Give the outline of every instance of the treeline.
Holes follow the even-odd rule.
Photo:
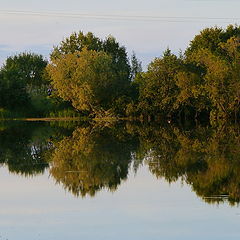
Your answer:
[[[107,117],[121,117],[144,120],[163,119],[203,119],[215,122],[235,119],[239,119],[240,107],[240,27],[231,25],[224,29],[216,27],[205,29],[195,36],[184,53],[174,55],[169,48],[165,51],[162,57],[156,58],[150,63],[146,72],[142,71],[141,64],[137,59],[134,53],[129,60],[125,47],[122,46],[111,36],[103,40],[90,33],[85,34],[81,32],[72,34],[53,49],[48,63],[42,56],[29,53],[25,53],[8,58],[0,72],[0,108],[18,111],[23,108],[28,110],[28,114],[40,116],[45,116],[64,109],[70,109],[69,113],[76,112],[81,116],[96,117],[100,118]]]
[[[170,117],[177,116],[187,118],[199,118],[199,116],[210,118],[212,121],[217,120],[233,119],[239,117],[240,83],[240,54],[239,50],[240,42],[240,27],[230,25],[226,29],[216,28],[208,28],[204,30],[191,41],[189,46],[184,53],[179,56],[173,54],[168,49],[161,58],[156,58],[148,67],[147,72],[139,74],[135,81],[139,90],[138,102],[132,113],[137,109],[139,114],[154,116],[161,115]]]

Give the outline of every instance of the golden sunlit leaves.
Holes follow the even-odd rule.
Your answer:
[[[81,52],[77,52],[63,55],[61,58],[55,59],[52,62],[48,67],[48,70],[50,74],[54,88],[57,89],[58,94],[64,99],[72,102],[73,106],[79,110],[86,111],[95,112],[105,104],[106,106],[107,98],[111,96],[108,91],[114,83],[114,74],[111,68],[112,62],[112,58],[107,53],[103,52],[98,52],[84,48]]]

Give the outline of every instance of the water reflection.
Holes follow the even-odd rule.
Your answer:
[[[50,170],[51,175],[55,178],[58,183],[62,183],[64,187],[75,195],[85,196],[87,194],[94,196],[96,192],[104,188],[114,191],[121,182],[127,178],[128,172],[132,159],[131,152],[136,150],[136,140],[133,136],[128,134],[117,128],[96,128],[92,126],[86,127],[79,127],[75,129],[71,137],[65,138],[57,144],[56,148],[53,152],[50,160],[52,167]]]
[[[9,125],[1,127],[0,136],[0,163],[8,166],[9,171],[15,173],[24,175],[29,176],[43,173],[48,166],[43,157],[45,151],[49,148],[47,140],[49,133],[44,127],[36,128],[36,125],[32,124],[28,124],[21,122],[23,123],[15,124],[12,123]]]
[[[191,185],[194,191],[207,202],[220,202],[227,199],[232,204],[239,202],[240,192],[240,139],[239,128],[229,127],[222,127],[214,129],[207,127],[198,127],[189,131],[183,130],[176,128],[169,129],[165,128],[153,129],[149,129],[145,128],[144,132],[149,130],[149,134],[143,133],[141,142],[144,146],[145,152],[145,163],[149,165],[149,169],[156,177],[165,179],[170,182],[174,182],[180,178],[187,183]]]
[[[61,139],[70,132],[66,130],[59,127],[52,127],[48,124],[21,122],[0,122],[0,165],[6,165],[11,173],[20,174],[26,176],[34,176],[39,174],[43,174],[45,169],[49,168],[49,164],[46,160],[50,150],[54,147],[53,142],[57,140]]]
[[[193,191],[205,201],[209,203],[220,203],[227,200],[230,204],[240,203],[240,130],[238,126],[223,126],[215,128],[199,126],[192,128],[185,129],[174,126],[144,125],[125,123],[118,125],[98,125],[91,123],[78,123],[77,126],[66,124],[53,123],[49,124],[31,123],[6,124],[0,127],[0,163],[8,166],[10,172],[30,176],[42,174],[47,167],[51,176],[68,191],[77,196],[94,195],[103,189],[115,191],[122,182],[127,179],[130,168],[133,167],[136,172],[141,164],[147,165],[152,175],[172,183],[180,179],[193,187]]]

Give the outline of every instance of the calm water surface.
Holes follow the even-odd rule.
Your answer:
[[[173,126],[166,126],[140,125],[125,123],[118,125],[109,124],[71,123],[38,123],[13,122],[0,124],[0,239],[17,240],[58,239],[62,240],[69,239],[147,239],[151,240],[160,239],[239,239],[240,235],[239,225],[240,219],[239,203],[240,199],[240,129],[236,126],[223,126],[214,128],[200,126],[192,128],[185,128]]]

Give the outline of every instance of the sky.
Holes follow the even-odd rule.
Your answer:
[[[0,40],[0,64],[4,63],[5,57],[25,51],[31,51],[42,55],[47,58],[54,45],[59,44],[62,40],[73,32],[80,30],[86,32],[90,31],[101,38],[104,38],[110,34],[117,38],[118,41],[127,48],[129,55],[134,51],[142,62],[144,67],[153,59],[162,55],[163,51],[168,47],[175,53],[185,49],[192,38],[204,28],[214,26],[226,27],[229,24],[234,24],[239,23],[240,19],[239,8],[240,10],[240,0],[123,0],[119,1],[107,0],[43,0],[39,1],[31,0],[0,0],[1,7],[0,12],[0,31],[1,35]]]

